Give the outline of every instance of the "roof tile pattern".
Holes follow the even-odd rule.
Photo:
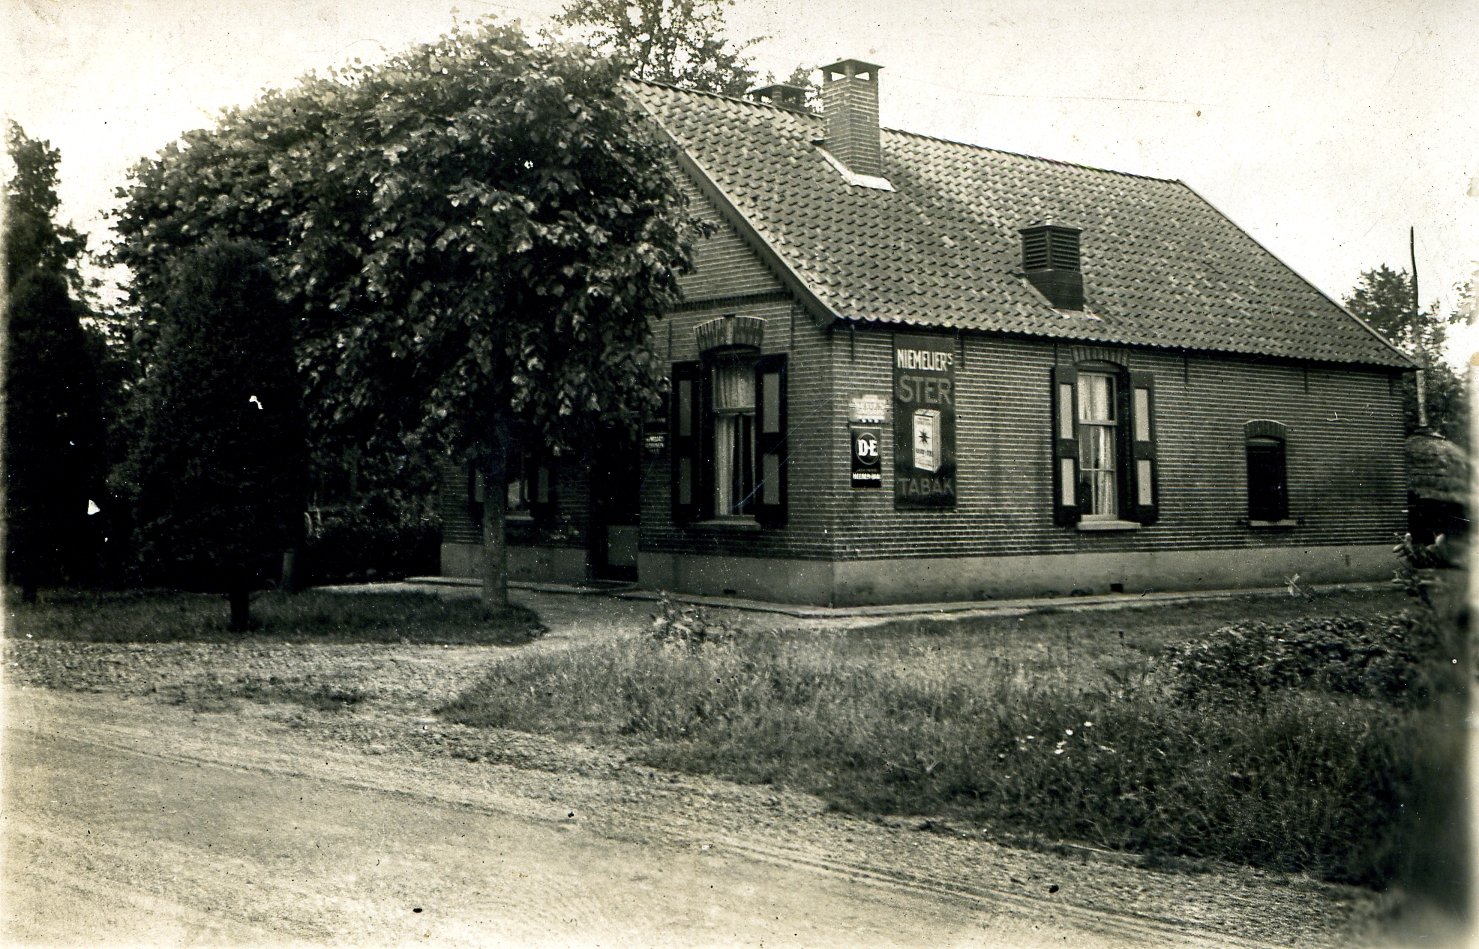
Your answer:
[[[882,132],[884,173],[894,192],[848,184],[814,143],[826,134],[823,118],[742,100],[645,83],[632,83],[638,99],[814,294],[845,319],[999,332],[1108,343],[1243,353],[1333,362],[1409,367],[1407,359],[1301,278],[1184,184],[1035,158],[889,130]],[[1086,303],[1084,312],[1056,311],[1021,275],[1020,227],[1044,220],[1080,228]]]

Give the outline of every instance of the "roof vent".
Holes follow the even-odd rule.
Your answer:
[[[826,127],[826,150],[844,164],[854,174],[871,177],[883,176],[879,122],[878,66],[850,59],[820,67],[823,74],[822,101]]]
[[[1080,229],[1044,223],[1021,228],[1023,259],[1023,269],[1027,278],[1048,300],[1054,308],[1067,310],[1082,310],[1084,306],[1084,287],[1080,264]]]
[[[752,100],[758,103],[767,104],[793,111],[807,111],[805,99],[806,91],[805,87],[781,83],[776,83],[750,90],[747,94]]]

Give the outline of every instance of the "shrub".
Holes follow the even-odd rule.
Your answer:
[[[328,515],[307,539],[297,568],[299,584],[327,584],[399,579],[413,575],[436,574],[439,570],[440,529],[434,521],[401,519],[371,507],[366,510],[350,510]]]
[[[1204,639],[1165,646],[1164,674],[1175,697],[1185,702],[1207,691],[1234,694],[1300,689],[1355,695],[1410,706],[1425,706],[1439,693],[1456,691],[1463,684],[1432,658],[1444,652],[1445,635],[1430,611],[1391,616],[1304,618],[1281,624],[1251,623],[1226,625]]]

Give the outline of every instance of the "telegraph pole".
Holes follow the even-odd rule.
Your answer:
[[[1415,253],[1415,225],[1409,231],[1409,244],[1412,280],[1412,302],[1414,310],[1414,324],[1415,328],[1420,317],[1420,296],[1418,288],[1418,276]],[[1425,376],[1424,371],[1421,367],[1416,370],[1416,387],[1418,410],[1419,432],[1426,432],[1428,425],[1425,398]]]

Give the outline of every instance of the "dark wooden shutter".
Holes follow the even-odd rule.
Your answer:
[[[1077,494],[1078,488],[1078,468],[1077,369],[1070,366],[1054,366],[1052,373],[1051,419],[1053,450],[1053,503],[1055,524],[1071,527],[1079,521],[1080,513]]]
[[[485,494],[484,474],[473,465],[469,465],[467,469],[467,511],[481,544],[483,525]]]
[[[762,357],[756,367],[756,495],[755,516],[763,527],[777,527],[785,523],[787,515],[787,488],[789,447],[787,439],[787,357],[783,354]]]
[[[1158,518],[1158,501],[1159,477],[1156,442],[1154,378],[1152,373],[1145,371],[1132,371],[1130,375],[1131,389],[1129,404],[1131,452],[1128,476],[1131,519],[1145,525],[1154,524]]]
[[[701,500],[700,445],[702,407],[701,396],[701,368],[698,362],[673,363],[671,381],[670,406],[670,455],[673,517],[676,523],[687,523],[697,518]]]
[[[531,517],[539,522],[547,524],[554,521],[556,514],[556,475],[553,460],[545,451],[530,451],[523,458],[525,468],[524,473],[528,507]]]

